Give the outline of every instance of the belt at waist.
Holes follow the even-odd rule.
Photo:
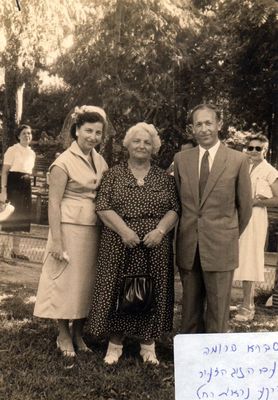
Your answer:
[[[22,172],[13,171],[9,171],[9,173],[7,174],[14,176],[14,177],[23,178],[27,178],[31,177],[31,174]]]

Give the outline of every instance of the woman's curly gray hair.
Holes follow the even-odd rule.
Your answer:
[[[136,132],[141,131],[146,131],[149,135],[152,142],[153,148],[152,154],[157,154],[161,146],[161,141],[157,131],[154,126],[153,124],[149,124],[144,122],[140,122],[129,128],[128,131],[127,131],[123,141],[123,146],[127,148],[133,137]]]

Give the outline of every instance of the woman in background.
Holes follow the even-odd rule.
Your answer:
[[[265,160],[269,143],[267,137],[261,134],[255,134],[248,137],[247,152],[250,159],[250,176],[252,185],[253,203],[253,209],[251,218],[239,241],[239,266],[235,271],[233,279],[243,281],[243,305],[238,307],[238,312],[234,318],[238,321],[249,321],[253,320],[255,313],[254,294],[255,282],[264,281],[264,250],[268,226],[267,207],[273,207],[278,206],[278,171]]]
[[[0,201],[4,203],[8,200],[15,208],[14,213],[10,216],[8,220],[2,223],[2,230],[8,232],[30,232],[32,203],[31,182],[31,176],[35,163],[36,153],[31,149],[30,144],[32,140],[31,126],[23,124],[18,127],[16,134],[16,138],[18,143],[8,148],[4,155],[1,180],[1,188]],[[11,252],[11,258],[28,259],[26,255],[22,254],[20,250],[20,236],[13,236],[13,248]]]
[[[106,114],[102,108],[91,106],[83,106],[79,108],[77,106],[73,115],[74,122],[71,128],[71,135],[74,140],[70,147],[59,156],[50,167],[49,204],[49,222],[50,228],[44,263],[40,279],[34,313],[37,317],[54,319],[58,320],[58,329],[57,346],[62,352],[64,356],[75,357],[77,351],[90,351],[82,339],[83,326],[90,308],[95,276],[95,267],[98,249],[99,233],[99,226],[95,209],[95,203],[96,193],[104,171],[108,168],[104,158],[93,149],[102,142],[107,126]],[[70,330],[69,320],[72,320],[72,332]]]

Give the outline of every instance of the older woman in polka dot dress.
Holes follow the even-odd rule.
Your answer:
[[[89,320],[90,330],[94,336],[109,336],[110,340],[104,361],[108,364],[117,363],[122,353],[122,342],[125,336],[133,336],[138,337],[141,343],[140,354],[145,362],[159,364],[156,356],[154,339],[160,338],[161,334],[172,329],[174,294],[174,281],[172,248],[173,230],[178,218],[179,204],[173,177],[151,163],[151,158],[159,149],[161,144],[160,139],[154,126],[146,123],[138,123],[127,131],[123,144],[127,148],[129,155],[128,161],[110,169],[104,177],[98,194],[96,209],[104,224],[101,239],[98,262],[96,283]],[[154,282],[155,309],[147,314],[123,315],[116,312],[116,300],[125,273],[144,273],[142,265],[146,267],[146,252],[149,259],[149,271]],[[128,265],[125,266],[126,253],[128,253]]]

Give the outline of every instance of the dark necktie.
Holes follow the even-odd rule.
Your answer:
[[[209,173],[209,163],[208,159],[209,155],[208,149],[204,154],[201,161],[200,175],[199,180],[199,197],[201,201],[201,199],[208,179]]]

